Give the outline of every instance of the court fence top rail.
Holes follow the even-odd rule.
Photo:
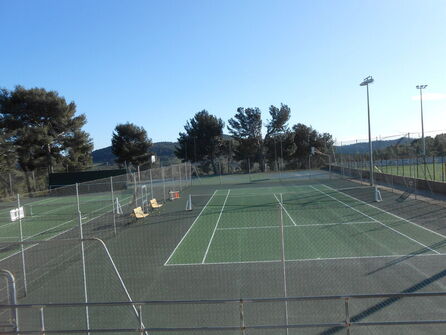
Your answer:
[[[361,321],[351,313],[351,306],[355,300],[371,300],[384,299],[368,309],[375,308],[406,298],[446,297],[446,292],[424,292],[420,293],[391,293],[369,294],[308,296],[279,298],[250,298],[228,299],[192,300],[159,300],[137,301],[101,302],[79,303],[55,303],[33,304],[1,304],[0,309],[11,309],[17,312],[25,309],[34,311],[40,315],[40,326],[36,329],[21,330],[18,323],[17,328],[8,332],[2,332],[2,334],[41,334],[80,333],[84,334],[91,333],[113,333],[117,332],[130,333],[147,333],[184,332],[197,331],[201,332],[210,331],[216,331],[229,332],[240,331],[240,334],[246,334],[246,330],[256,330],[321,328],[330,328],[334,330],[346,329],[348,333],[352,328],[367,327],[383,327],[417,325],[437,325],[446,324],[446,319],[390,320]],[[239,323],[227,326],[216,325],[212,326],[176,327],[144,327],[142,321],[142,307],[149,305],[199,305],[234,305],[240,316]],[[263,324],[246,324],[245,309],[247,305],[252,304],[303,302],[308,301],[343,301],[343,319],[335,322],[287,323]],[[122,306],[135,306],[138,312],[140,327],[132,328],[98,328],[76,329],[45,329],[45,311],[56,308],[91,307],[99,307],[101,306],[115,307]]]

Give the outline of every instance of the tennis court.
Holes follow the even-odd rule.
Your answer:
[[[295,172],[284,174],[265,175],[247,182],[227,184],[217,176],[183,189],[180,199],[165,202],[161,210],[153,210],[147,218],[129,223],[131,205],[124,209],[124,214],[114,215],[121,220],[116,234],[112,233],[113,211],[110,194],[85,192],[79,199],[86,236],[103,238],[131,297],[127,296],[106,254],[97,242],[85,241],[85,258],[86,280],[82,280],[82,258],[79,237],[76,199],[72,194],[22,199],[26,216],[22,221],[25,239],[31,236],[32,222],[40,239],[51,239],[57,230],[61,235],[51,241],[24,248],[29,292],[24,297],[21,256],[15,244],[3,243],[2,256],[15,250],[16,256],[3,257],[3,267],[13,269],[18,281],[20,303],[80,303],[84,302],[83,289],[87,289],[89,302],[170,301],[170,305],[143,305],[142,310],[144,325],[152,328],[234,326],[240,322],[238,304],[206,305],[200,300],[268,298],[280,300],[245,306],[244,319],[247,325],[274,325],[316,323],[334,323],[343,320],[344,301],[297,301],[284,304],[281,298],[388,293],[441,293],[446,284],[446,273],[444,269],[446,207],[411,198],[398,202],[400,194],[381,187],[383,202],[374,202],[374,189],[356,181],[338,178],[323,171]],[[444,319],[444,299],[429,296],[416,299],[368,299],[354,302],[351,306],[352,320],[358,322],[379,321]],[[131,306],[98,306],[89,309],[94,327],[136,328],[138,320]],[[77,306],[66,308],[52,307],[45,310],[45,323],[53,329],[80,329],[85,327],[85,308]],[[39,311],[22,310],[20,314],[22,330],[39,329]],[[436,326],[410,329],[398,327],[399,333],[416,334],[442,334],[444,329]],[[337,327],[325,326],[316,331],[289,330],[289,334],[334,334],[340,331]],[[123,203],[133,201],[134,189],[128,188],[115,193]],[[278,331],[257,330],[250,333],[270,335]],[[192,211],[184,211],[190,193],[192,202]],[[5,217],[3,224],[11,223],[5,207],[1,210]],[[174,304],[182,300],[201,301],[196,304]],[[44,224],[50,224],[51,231],[44,233]],[[63,225],[65,214],[71,223]],[[383,329],[367,328],[378,333]]]
[[[354,193],[335,189],[325,184],[257,188],[219,189],[210,195],[192,196],[198,202],[207,197],[207,201],[189,229],[176,246],[165,263],[165,266],[269,262],[281,262],[283,248],[285,261],[303,261],[314,260],[401,257],[408,255],[431,256],[446,254],[446,236],[403,218],[362,200],[348,193]],[[372,200],[374,190],[363,186],[357,191],[368,193]]]
[[[18,219],[11,221],[10,211],[19,207],[17,202],[3,203],[0,212],[0,242],[16,242],[20,240],[22,235],[23,241],[32,240],[46,240],[54,238],[78,226],[79,222],[79,211],[81,211],[83,224],[86,224],[113,212],[113,201],[108,193],[93,193],[88,195],[83,194],[79,201],[79,209],[77,199],[75,195],[59,197],[55,196],[39,197],[24,199],[21,205],[24,215],[20,223]],[[124,206],[129,204],[133,199],[133,193],[129,191],[117,193],[120,203]],[[8,247],[6,250],[0,250],[0,260],[17,251]],[[22,233],[20,233],[20,226],[21,225]]]

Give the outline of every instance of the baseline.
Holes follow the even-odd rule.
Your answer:
[[[410,256],[411,258],[424,257],[437,257],[446,256],[446,253],[441,253],[439,254],[418,254],[396,255],[381,255],[361,256],[339,257],[317,258],[291,259],[285,260],[285,262],[291,262],[289,263],[298,262],[313,262],[330,261],[347,260],[345,261],[354,260],[370,259],[397,258],[401,258]],[[249,261],[241,261],[219,262],[197,263],[172,264],[168,264],[165,266],[197,266],[220,265],[243,264],[254,264],[277,263],[282,263],[282,260],[278,259],[279,260]]]

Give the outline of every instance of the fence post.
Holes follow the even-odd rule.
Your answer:
[[[251,173],[250,164],[250,160],[248,157],[248,170],[249,178],[249,182],[251,182]]]
[[[161,167],[161,171],[163,186],[163,198],[165,202],[166,200],[166,189],[165,180],[164,171],[164,167]]]
[[[433,175],[432,180],[435,181],[436,179],[436,177],[435,164],[436,166],[435,161],[435,156],[433,156]]]
[[[79,230],[81,242],[81,249],[82,267],[83,283],[84,295],[84,299],[85,303],[88,303],[88,298],[87,283],[86,274],[85,253],[83,235],[82,218],[82,214],[81,214],[79,194],[78,183],[76,183],[76,194],[77,204],[78,218]],[[88,305],[85,306],[86,320],[87,334],[90,335],[90,326],[89,313],[89,309]]]
[[[445,180],[445,171],[444,160],[444,156],[442,156],[441,167],[442,165],[442,182],[446,181]]]
[[[402,175],[404,177],[405,176],[404,165],[404,159],[401,160]]]
[[[143,329],[145,328],[142,320],[142,305],[138,305],[138,317],[139,321],[140,333],[142,335],[144,334],[144,330]]]
[[[417,155],[416,160],[416,178],[419,179],[419,158]]]
[[[345,322],[347,330],[347,334],[349,335],[350,333],[350,325],[351,325],[349,309],[349,299],[347,296],[344,300],[345,310]]]
[[[282,266],[283,284],[284,298],[286,299],[288,298],[287,281],[286,263],[285,250],[284,230],[283,209],[284,209],[283,204],[283,196],[281,192],[278,199],[279,205],[279,211],[281,242],[281,260]],[[288,335],[289,331],[288,330],[289,321],[288,306],[288,302],[289,301],[285,300],[285,319],[287,328],[286,329],[286,334]]]
[[[9,177],[10,191],[11,197],[12,197],[14,193],[13,188],[12,178],[11,173],[9,173]]]
[[[153,191],[153,184],[152,173],[152,169],[149,169],[150,184],[151,190],[151,199],[154,199],[155,197]]]
[[[44,311],[43,307],[41,307],[39,308],[40,312],[39,311],[40,315],[40,321],[41,335],[45,335],[45,324]]]
[[[23,275],[24,285],[24,289],[25,297],[27,294],[27,275],[26,268],[25,255],[24,244],[22,243],[21,246],[22,269]],[[19,222],[19,234],[20,242],[24,242],[23,241],[23,232],[21,211],[20,195],[18,193],[17,196],[17,207]]]
[[[244,311],[244,304],[243,299],[240,299],[239,307],[240,313],[240,324],[241,334],[244,335],[245,335],[245,328]]]
[[[184,162],[183,164],[184,170],[184,177],[185,175],[184,179],[185,187],[186,187],[190,186],[188,184],[188,172],[187,165],[188,167],[188,162]]]
[[[33,183],[34,191],[38,190],[37,189],[37,186],[35,176],[35,172],[33,169],[32,174]]]
[[[181,192],[182,190],[182,184],[181,169],[180,164],[178,164],[179,180],[179,186]]]
[[[134,191],[135,207],[135,208],[138,207],[138,203],[137,186],[135,173],[133,173],[133,179]]]
[[[114,230],[114,234],[115,236],[117,235],[116,224],[116,219],[115,200],[114,195],[113,182],[113,178],[111,175],[110,180],[111,195],[112,205],[113,223]]]
[[[172,183],[171,181],[172,187],[175,189],[176,188],[175,183],[174,172],[174,168],[172,164],[171,167],[171,175]]]

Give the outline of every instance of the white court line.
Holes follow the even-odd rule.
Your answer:
[[[430,250],[435,253],[440,254],[439,252],[422,243],[399,231],[391,227],[368,215],[357,209],[338,199],[330,195],[323,191],[318,189],[313,186],[310,187],[317,191],[324,194],[329,197],[343,204],[349,208],[374,221],[393,231],[422,246]],[[343,193],[338,192],[338,193],[343,194]]]
[[[402,220],[406,222],[416,226],[432,233],[442,237],[446,239],[446,235],[437,232],[425,227],[418,224],[409,220],[392,213],[380,208],[361,200],[354,197],[345,193],[337,191],[337,190],[327,185],[323,184],[322,185],[324,186],[339,193],[358,201],[371,207],[385,213],[390,215],[400,220]]]
[[[165,266],[168,263],[178,248],[181,244],[192,228],[204,211],[212,199],[216,194],[218,190],[215,190],[214,192],[205,205],[193,222],[187,231],[174,249],[164,264]]]
[[[203,258],[202,263],[206,262],[205,261],[209,250],[212,242],[220,220],[226,203],[229,196],[231,190],[229,189],[225,199],[222,207],[218,218],[212,234],[206,250]]]
[[[360,221],[356,222],[347,222],[333,223],[311,224],[286,225],[283,226],[285,227],[289,227],[296,228],[303,227],[324,226],[345,225],[361,224],[365,224],[376,223],[376,221]],[[280,228],[280,226],[259,226],[257,227],[233,227],[219,228],[216,230],[240,230],[259,229],[276,228]]]
[[[419,254],[411,255],[413,254],[401,255],[383,255],[361,256],[355,256],[319,258],[293,259],[289,260],[285,260],[285,262],[293,263],[294,262],[308,262],[315,261],[319,262],[321,261],[352,260],[369,259],[396,258],[411,257],[409,258],[424,257],[433,257],[446,256],[446,253],[442,253],[438,254]],[[165,266],[187,266],[220,265],[243,264],[247,264],[278,263],[282,263],[282,260],[266,260],[264,261],[238,261],[224,262],[202,263],[195,263],[173,264],[168,264]]]
[[[231,230],[242,230],[259,229],[267,229],[276,228],[280,228],[280,226],[259,226],[257,227],[230,227],[222,228],[218,228],[216,229],[220,231]],[[296,226],[289,225],[283,226],[285,227],[294,227]]]
[[[279,204],[285,212],[295,226],[297,226],[296,222],[293,219],[283,205],[277,197],[276,194],[273,194]]]

